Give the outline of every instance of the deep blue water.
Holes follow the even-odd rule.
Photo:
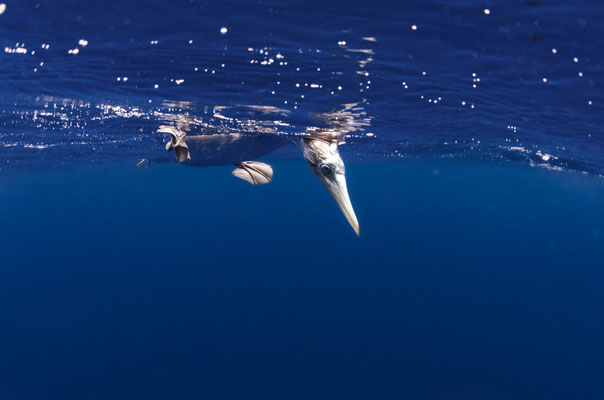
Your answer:
[[[444,399],[604,399],[604,152],[602,70],[604,5],[596,1],[457,1],[353,2],[321,1],[257,2],[149,1],[106,2],[6,0],[0,7],[0,362],[0,400],[309,398]],[[349,192],[361,229],[357,238],[326,189],[311,172],[295,142],[316,131],[339,133]],[[241,146],[204,153],[192,148],[190,165],[179,165],[165,149],[166,136],[157,132],[160,125],[187,126],[190,135],[239,135]],[[232,163],[252,158],[273,165],[274,182],[257,188],[231,176]],[[135,168],[142,158],[150,160],[150,168]]]

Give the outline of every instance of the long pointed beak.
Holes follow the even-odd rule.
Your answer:
[[[316,137],[308,137],[301,140],[301,148],[310,168],[329,191],[338,204],[343,213],[357,235],[359,235],[359,224],[349,197],[345,176],[345,167],[338,151],[338,144],[336,140],[328,140]]]
[[[317,174],[322,182],[326,187],[336,201],[347,220],[354,230],[358,237],[360,234],[359,224],[348,194],[345,176],[344,174],[335,174],[329,177],[324,176]]]

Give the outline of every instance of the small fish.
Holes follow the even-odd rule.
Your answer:
[[[142,160],[137,163],[137,167],[139,170],[143,168],[143,166],[146,166],[146,168],[149,168],[150,166],[150,159],[147,159],[143,158]],[[146,162],[146,165],[145,164]]]
[[[147,168],[151,167],[150,166],[150,159],[143,158],[142,160],[137,163],[137,167],[139,170],[143,168],[144,165]]]

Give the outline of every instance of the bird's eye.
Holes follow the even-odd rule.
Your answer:
[[[321,171],[323,175],[331,175],[332,173],[332,169],[328,165],[325,165],[321,166]]]

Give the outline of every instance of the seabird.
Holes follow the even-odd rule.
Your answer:
[[[272,182],[273,171],[270,165],[253,161],[245,161],[243,154],[252,154],[259,157],[270,152],[285,143],[280,137],[269,135],[254,136],[238,134],[188,135],[180,127],[168,126],[159,126],[158,132],[170,135],[170,141],[165,145],[168,151],[175,150],[177,162],[187,165],[216,165],[235,164],[236,168],[232,174],[257,186]],[[338,149],[340,135],[329,132],[325,134],[313,132],[302,139],[299,146],[310,168],[334,198],[349,223],[357,235],[359,235],[359,224],[348,194],[345,173],[345,166]],[[206,162],[206,155],[213,161]],[[200,155],[194,152],[199,149]],[[238,156],[237,162],[232,160]]]

